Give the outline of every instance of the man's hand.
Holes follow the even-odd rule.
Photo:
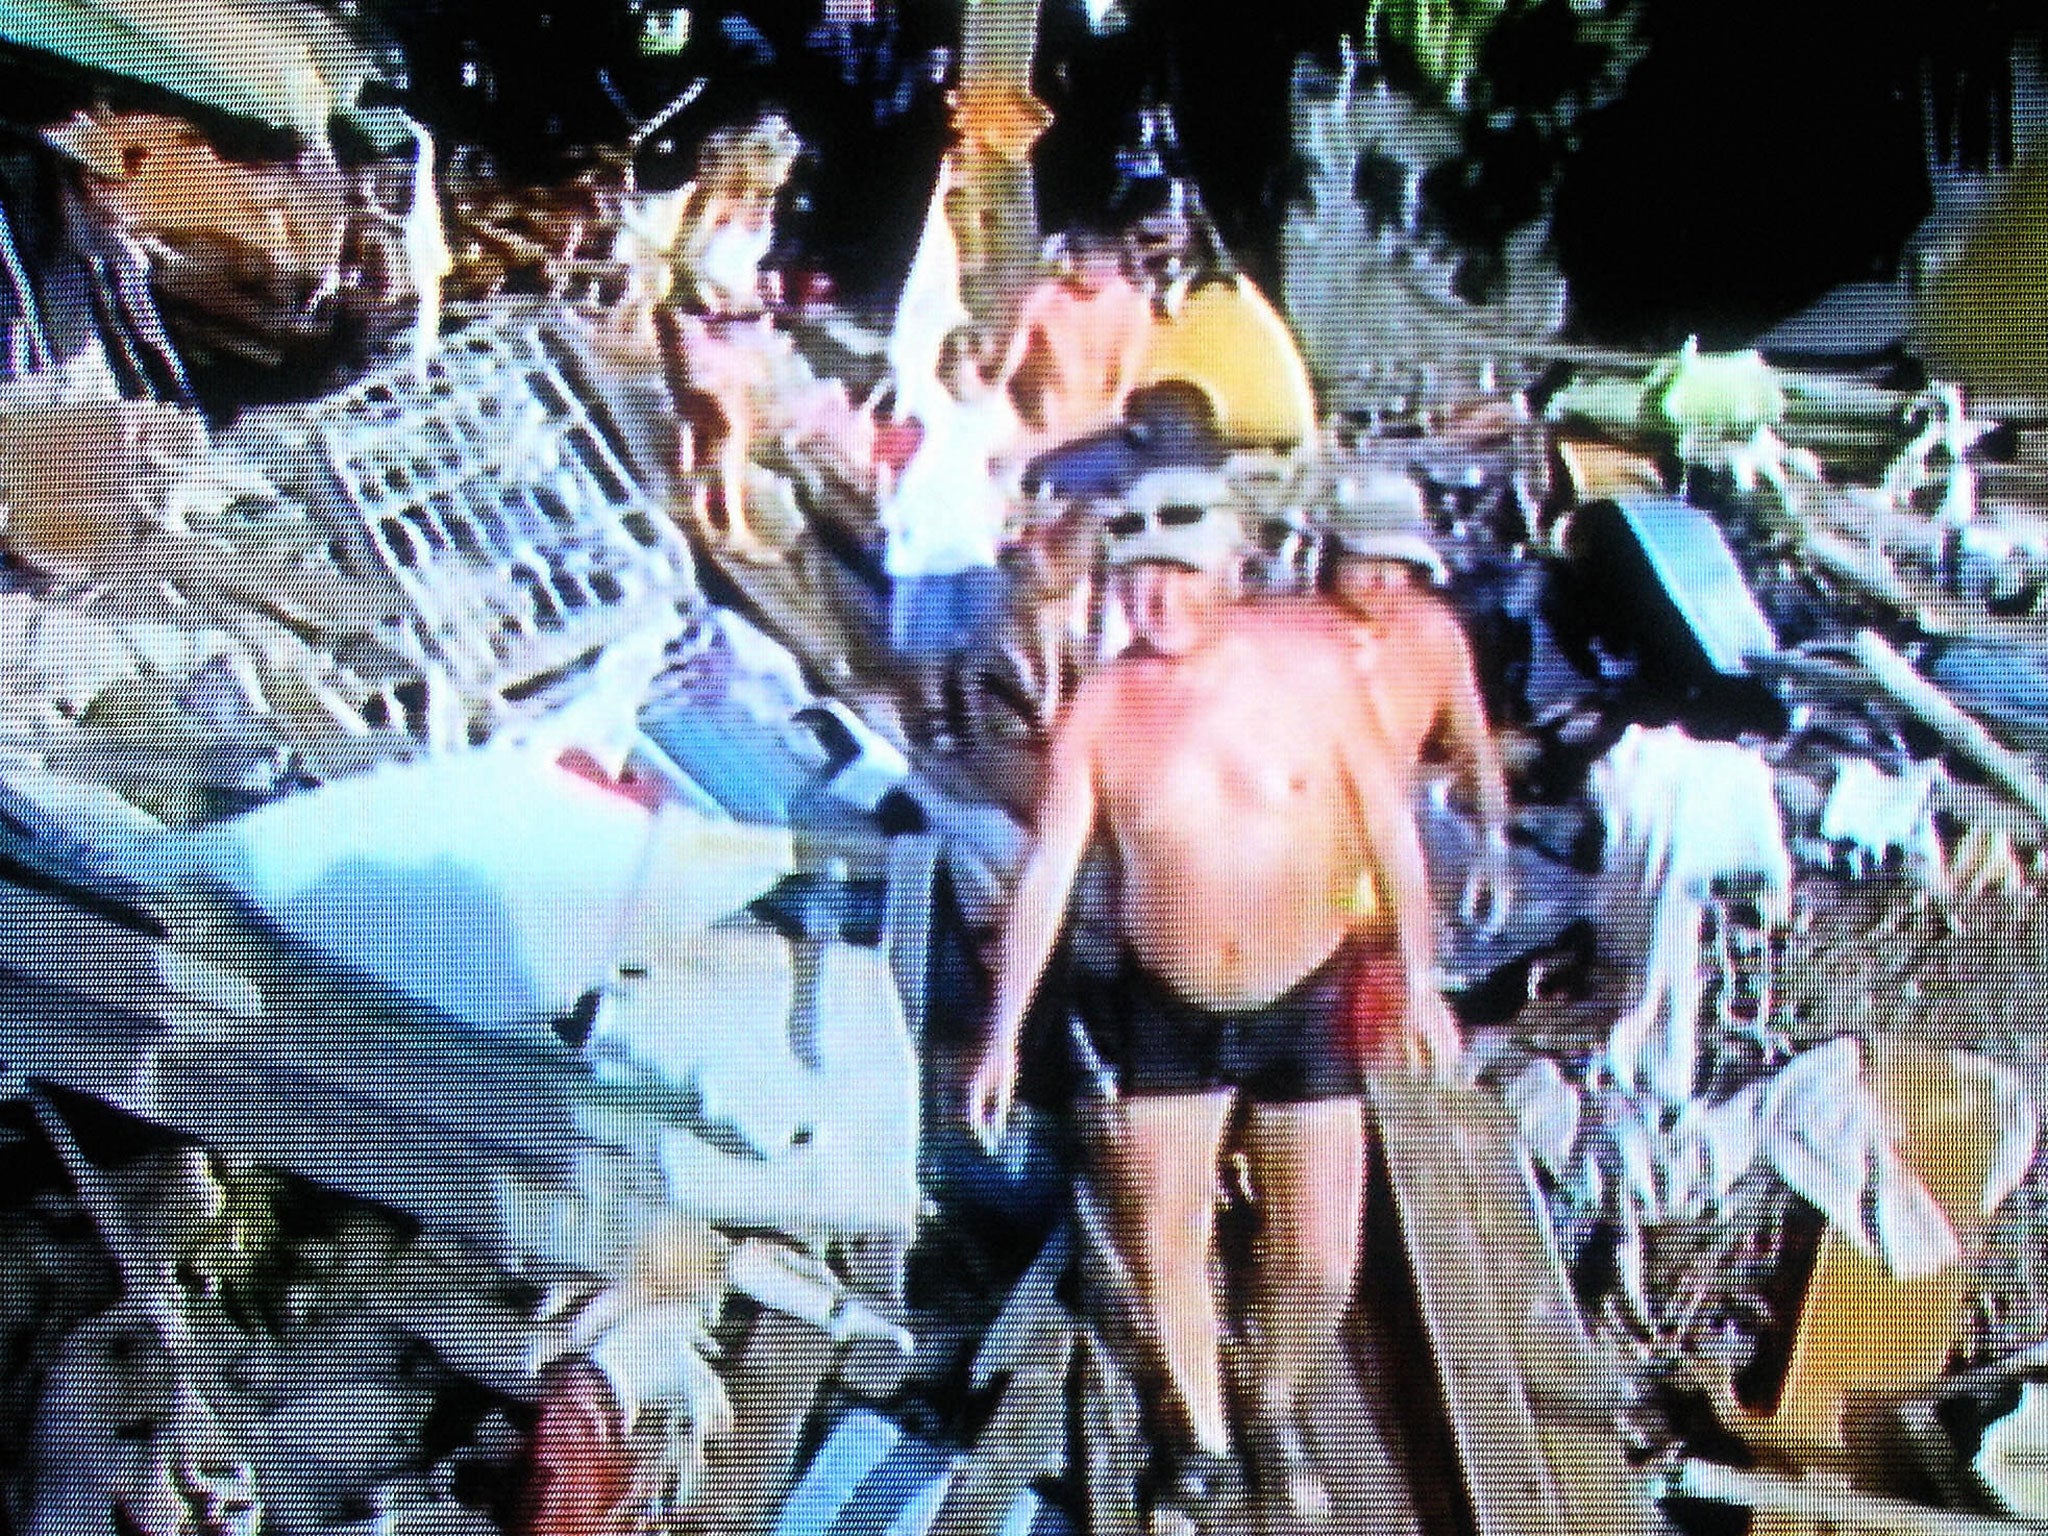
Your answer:
[[[1018,1069],[1018,1046],[1014,1037],[1000,1032],[987,1048],[971,1082],[968,1099],[968,1117],[970,1126],[985,1151],[994,1157],[1000,1147],[1013,1102]]]
[[[1410,1069],[1418,1075],[1430,1071],[1441,1083],[1459,1081],[1463,1056],[1463,1041],[1457,1025],[1441,995],[1425,978],[1411,987],[1407,1022],[1404,1038]]]
[[[1460,905],[1460,918],[1468,926],[1490,936],[1500,933],[1505,926],[1511,899],[1511,881],[1509,847],[1505,833],[1490,830],[1485,836],[1464,885]]]

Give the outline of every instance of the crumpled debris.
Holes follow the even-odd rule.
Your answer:
[[[206,429],[198,413],[149,401],[76,400],[52,391],[15,385],[0,402],[0,501],[6,509],[6,543],[10,554],[39,572],[65,580],[89,580],[165,523],[165,507],[180,472],[206,450]]]
[[[415,371],[423,380],[427,361],[439,343],[442,286],[453,267],[434,172],[436,147],[426,130],[415,124],[412,128],[415,144],[411,194],[402,225],[402,248],[416,304],[412,348]]]
[[[2021,1187],[2033,1164],[2041,1140],[2041,1108],[2033,1093],[2014,1071],[2000,1062],[1976,1052],[1956,1052],[1954,1058],[1959,1074],[1979,1079],[1992,1093],[2000,1135],[1986,1178],[1980,1209],[1986,1217],[1992,1214]]]
[[[1917,401],[1914,409],[1924,415],[1924,426],[1886,471],[1880,489],[1894,506],[1908,506],[1925,487],[1941,485],[1941,497],[1937,515],[1944,523],[1967,524],[1977,512],[1978,482],[1971,456],[1973,446],[1995,426],[1969,417],[1960,387],[1950,383],[1935,383]]]
[[[205,284],[193,280],[199,270],[218,272],[229,262],[246,284],[252,276],[294,312],[339,288],[348,187],[325,134],[309,140],[291,162],[224,157],[189,120],[144,112],[116,112],[96,107],[46,130],[43,137],[87,168],[89,197],[148,245],[159,264],[159,278],[180,293],[200,297]]]
[[[1966,905],[1992,891],[2009,900],[2018,898],[2030,888],[2029,872],[2016,853],[2010,833],[2004,828],[1980,825],[1972,825],[1958,841],[1948,860],[1944,877],[1946,897],[1952,905]]]
[[[1674,1116],[1650,1099],[1610,1090],[1582,1107],[1554,1064],[1538,1059],[1506,1092],[1525,1145],[1557,1175],[1562,1188],[1581,1204],[1599,1204],[1612,1196],[1629,1231],[1721,1214],[1744,1175],[1762,1159],[1785,1185],[1819,1209],[1862,1252],[1881,1259],[1904,1280],[1932,1274],[1963,1257],[1952,1223],[1898,1150],[1898,1132],[1865,1077],[1863,1047],[1846,1035],[1798,1056],[1768,1081],[1751,1082],[1720,1102],[1692,1099]],[[1957,1071],[1984,1081],[1995,1098],[1999,1137],[1980,1198],[1983,1214],[1992,1213],[2017,1189],[2033,1162],[2040,1136],[2040,1111],[2031,1093],[2011,1070],[1981,1055],[1957,1052]],[[1559,1132],[1570,1119],[1582,1118],[1594,1130],[1573,1149]]]
[[[1640,397],[1642,418],[1654,431],[1677,434],[1682,458],[1696,443],[1744,438],[1760,427],[1781,422],[1787,406],[1785,392],[1761,354],[1753,350],[1728,354],[1701,353],[1696,336],[1688,338],[1678,353],[1659,362],[1644,382]]]
[[[1591,789],[1606,828],[1605,903],[1619,953],[1645,954],[1643,999],[1612,1027],[1606,1069],[1628,1091],[1640,1080],[1674,1106],[1691,1099],[1697,1062],[1697,1025],[1703,993],[1701,923],[1715,889],[1738,884],[1751,892],[1766,919],[1782,920],[1790,898],[1791,868],[1769,766],[1757,751],[1731,744],[1698,742],[1676,727],[1648,731],[1633,725],[1592,770]]]
[[[1884,1110],[1864,1080],[1862,1048],[1854,1038],[1844,1037],[1796,1058],[1773,1082],[1760,1109],[1763,1148],[1782,1179],[1821,1211],[1861,1252],[1881,1256],[1902,1279],[1930,1275],[1962,1258],[1961,1245],[1949,1222],[1922,1183],[1901,1160]]]
[[[692,1460],[699,1458],[704,1437],[730,1427],[733,1412],[723,1385],[708,1361],[715,1349],[701,1309],[687,1302],[665,1301],[636,1308],[611,1325],[590,1348],[589,1357],[611,1387],[628,1435],[637,1428],[644,1409],[680,1406],[691,1426]]]
[[[1582,1091],[1566,1081],[1556,1064],[1545,1057],[1531,1062],[1506,1090],[1506,1103],[1516,1116],[1518,1133],[1524,1144],[1552,1174],[1562,1176],[1569,1164],[1579,1134],[1583,1105]]]
[[[1898,775],[1887,774],[1863,758],[1843,759],[1821,815],[1820,834],[1827,842],[1846,844],[1851,873],[1860,874],[1881,866],[1895,850],[1923,883],[1938,880],[1945,864],[1933,819],[1933,794],[1941,775],[1938,761],[1917,762]]]

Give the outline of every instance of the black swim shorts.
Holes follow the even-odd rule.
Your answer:
[[[1363,1085],[1349,1022],[1354,982],[1362,961],[1381,946],[1356,938],[1347,941],[1325,962],[1272,1002],[1255,1008],[1223,1011],[1186,1001],[1147,969],[1127,948],[1118,976],[1080,988],[1081,1011],[1100,1056],[1116,1069],[1120,1092],[1130,1096],[1192,1094],[1233,1088],[1255,1103],[1300,1103],[1361,1094]]]

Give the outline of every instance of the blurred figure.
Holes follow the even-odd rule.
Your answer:
[[[1028,291],[1022,302],[1016,325],[998,373],[998,384],[1017,395],[1043,446],[1058,445],[1112,423],[1120,417],[1149,337],[1150,315],[1142,294],[1124,274],[1118,242],[1098,232],[1082,229],[1068,234],[1059,274]]]
[[[926,393],[918,407],[920,441],[879,511],[886,542],[884,564],[891,581],[891,643],[911,667],[920,734],[934,749],[949,750],[957,744],[949,706],[949,678],[965,658],[987,642],[1002,618],[1004,589],[996,558],[1011,504],[1006,482],[1022,428],[1004,390],[984,373],[975,331],[964,326],[949,333],[941,347],[939,370],[943,389]]]
[[[1437,590],[1448,578],[1445,565],[1430,540],[1422,493],[1412,478],[1394,471],[1379,471],[1341,485],[1327,524],[1329,556],[1322,575],[1328,596],[1356,626],[1378,716],[1393,747],[1399,771],[1412,780],[1427,750],[1440,748],[1461,777],[1481,825],[1481,855],[1467,879],[1460,911],[1466,921],[1496,929],[1505,919],[1508,896],[1508,802],[1501,760],[1481,700],[1469,644],[1456,612]]]

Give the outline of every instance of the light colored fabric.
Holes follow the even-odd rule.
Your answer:
[[[1000,393],[962,403],[940,390],[925,402],[921,417],[925,434],[880,514],[887,540],[885,567],[891,577],[937,576],[995,564],[1009,501],[996,466],[1018,438],[1021,429],[1013,409]]]

